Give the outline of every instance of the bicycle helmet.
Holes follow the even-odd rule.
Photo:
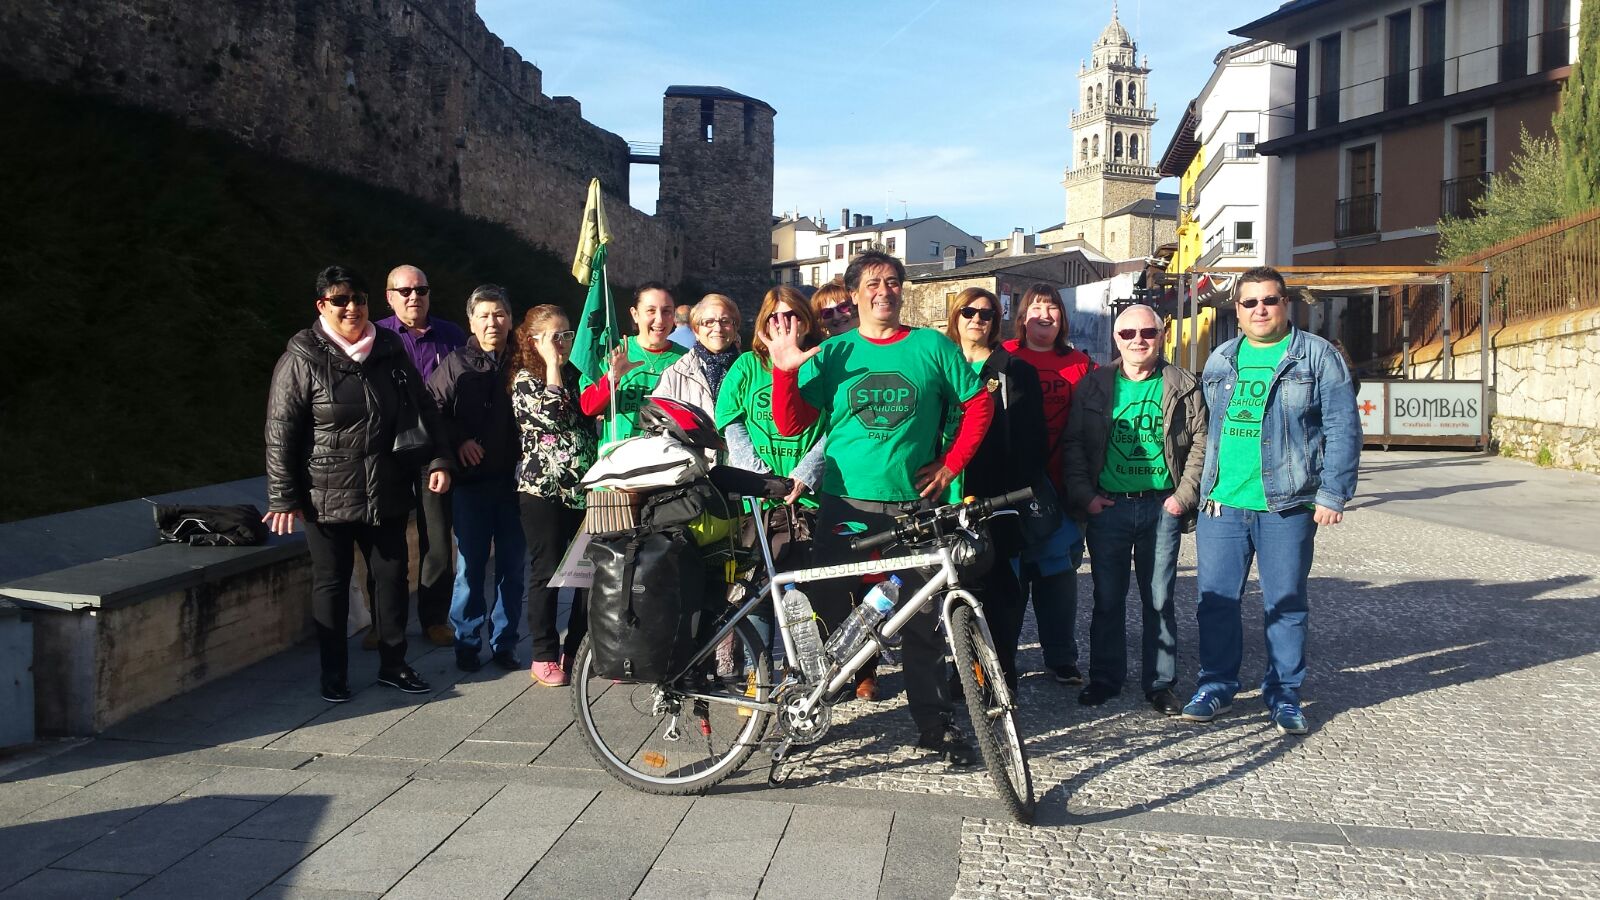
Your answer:
[[[647,432],[671,437],[687,447],[716,451],[726,451],[726,443],[717,431],[711,418],[697,406],[662,397],[652,397],[640,408],[639,417],[641,427]]]

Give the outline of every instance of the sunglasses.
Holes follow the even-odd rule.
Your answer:
[[[404,298],[409,298],[414,291],[418,297],[428,297],[431,291],[431,287],[427,285],[421,285],[413,287],[401,287],[389,288],[389,290],[399,294]]]
[[[571,343],[575,337],[575,331],[567,330],[567,331],[543,333],[535,336],[537,338],[546,338],[558,343]]]
[[[1260,298],[1244,299],[1236,301],[1239,307],[1247,310],[1254,309],[1259,303],[1271,308],[1278,305],[1285,299],[1280,295],[1268,295]]]
[[[1160,332],[1160,328],[1150,327],[1138,329],[1121,329],[1117,331],[1117,336],[1124,341],[1132,341],[1136,336],[1148,340],[1153,340],[1159,336]]]
[[[993,309],[968,306],[961,309],[959,313],[963,318],[970,319],[976,317],[981,323],[988,323],[993,321],[996,317],[996,313]]]
[[[768,318],[769,322],[778,322],[780,319],[787,322],[792,322],[799,319],[799,315],[791,311],[785,311],[781,312],[774,312],[770,314]]]
[[[347,295],[326,296],[319,299],[332,304],[335,308],[344,309],[353,301],[357,306],[367,306],[368,298],[365,293],[355,293]]]
[[[846,318],[856,315],[856,307],[853,302],[839,303],[836,306],[824,308],[821,312],[821,318],[825,321],[831,321],[836,318]]]

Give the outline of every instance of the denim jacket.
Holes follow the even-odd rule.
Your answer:
[[[1261,427],[1263,487],[1269,509],[1278,512],[1313,503],[1341,513],[1355,492],[1362,437],[1350,375],[1339,353],[1326,340],[1293,327],[1290,343],[1270,382]],[[1202,388],[1209,411],[1207,446],[1200,490],[1201,498],[1208,498],[1218,479],[1218,450],[1225,416],[1237,382],[1237,359],[1242,335],[1225,343],[1212,353],[1203,370]]]

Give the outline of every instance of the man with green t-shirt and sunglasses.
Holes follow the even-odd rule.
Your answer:
[[[1261,697],[1281,734],[1304,734],[1308,728],[1298,695],[1304,679],[1308,608],[1307,585],[1317,527],[1337,525],[1355,490],[1362,439],[1350,374],[1339,352],[1327,341],[1291,325],[1287,285],[1278,270],[1260,266],[1242,273],[1234,292],[1240,335],[1217,348],[1207,361],[1200,381],[1209,410],[1206,455],[1200,490],[1203,505],[1197,528],[1199,673],[1196,692],[1181,714],[1185,720],[1205,722],[1230,709],[1239,685],[1243,637],[1239,604],[1254,559],[1262,594],[1267,662]]]
[[[1091,623],[1089,683],[1077,697],[1080,705],[1098,706],[1121,692],[1127,673],[1126,603],[1131,562],[1142,604],[1142,688],[1155,711],[1176,716],[1183,706],[1175,692],[1177,660],[1175,591],[1180,537],[1198,504],[1206,430],[1206,410],[1194,375],[1161,359],[1164,327],[1151,307],[1133,304],[1118,315],[1112,331],[1120,362],[1088,373],[1075,390],[1063,442],[1063,463],[1067,506],[1087,517],[1086,536],[1095,596]]]
[[[816,545],[819,562],[832,563],[859,559],[835,528],[845,522],[861,523],[870,534],[891,527],[897,513],[939,501],[978,449],[993,414],[990,398],[957,346],[938,331],[906,327],[900,320],[903,263],[886,253],[868,250],[851,260],[844,279],[860,313],[858,329],[828,338],[817,349],[801,350],[799,323],[785,317],[765,324],[772,369],[772,417],[782,435],[797,435],[814,422],[824,421],[826,438]],[[919,732],[918,747],[936,751],[952,765],[972,765],[976,759],[971,745],[954,725],[937,605],[929,604],[904,628],[904,672],[908,705]],[[836,581],[823,583],[812,599],[825,623],[836,627],[848,611],[846,590]],[[948,446],[941,446],[941,425],[947,408],[961,409],[960,428]],[[900,572],[908,596],[920,587],[927,577],[916,571]]]

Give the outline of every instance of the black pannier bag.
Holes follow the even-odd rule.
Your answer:
[[[592,652],[592,676],[628,682],[658,683],[676,674],[693,653],[696,614],[702,609],[706,587],[705,565],[686,528],[675,527],[593,536],[585,554],[595,568],[588,604],[589,626],[588,636]]]

